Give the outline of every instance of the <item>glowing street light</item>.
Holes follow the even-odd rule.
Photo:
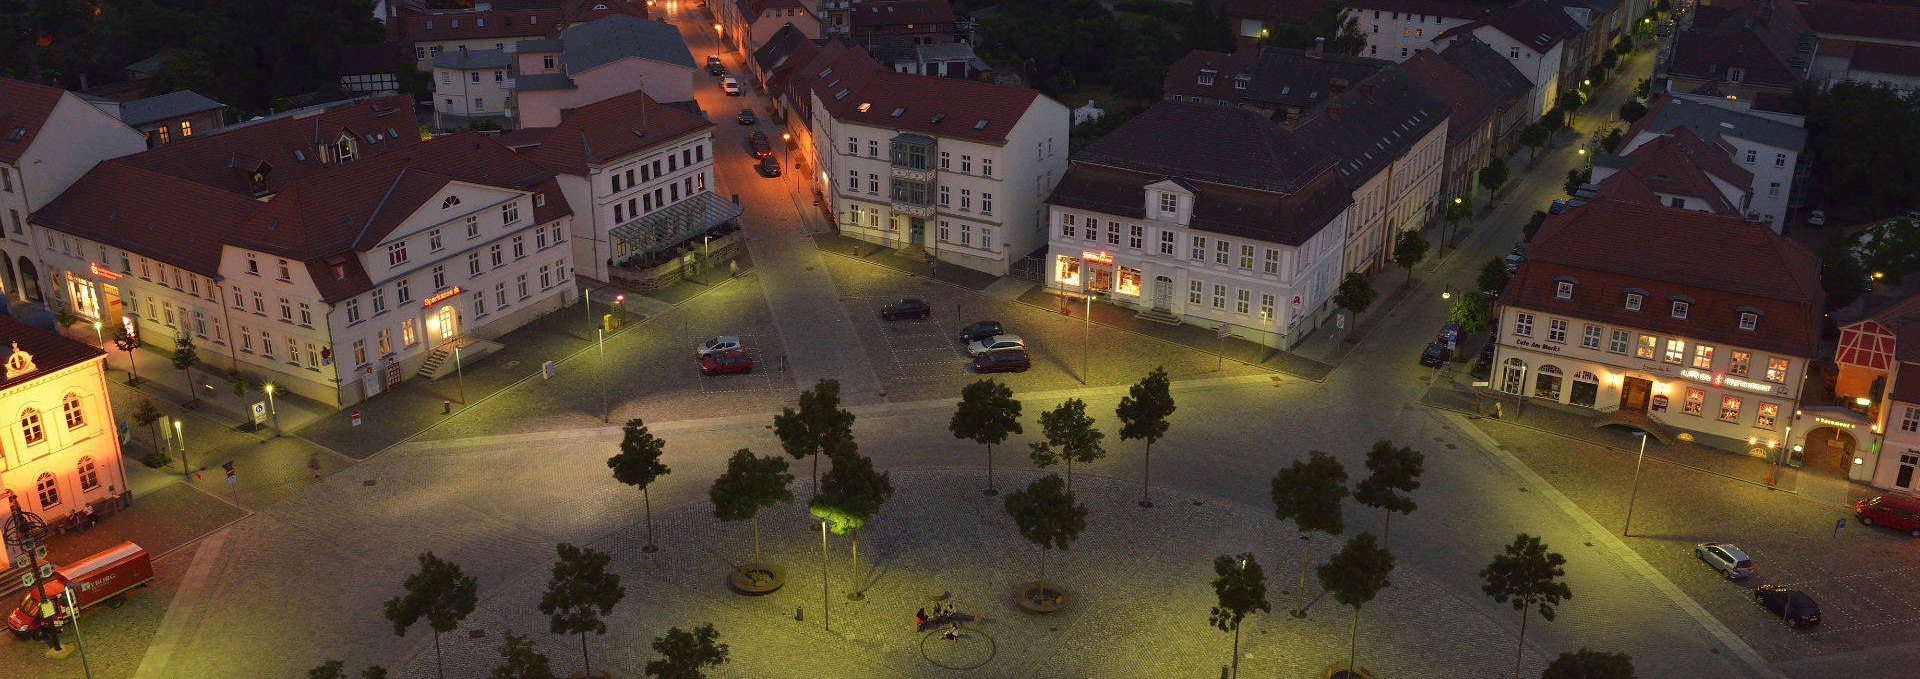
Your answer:
[[[96,332],[96,337],[99,344],[103,351],[105,350],[103,331],[103,323],[97,320],[92,323],[93,328]]]
[[[277,417],[277,408],[275,402],[274,396],[276,392],[276,386],[270,382],[264,385],[263,389],[269,400],[268,406],[273,425],[274,433],[276,437],[280,435],[280,428]]]
[[[172,422],[176,433],[176,440],[180,448],[183,466],[183,476],[191,476],[191,468],[188,456],[187,446],[184,438],[182,420],[176,419]]]

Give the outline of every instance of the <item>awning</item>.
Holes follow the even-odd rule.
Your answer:
[[[687,238],[738,218],[744,213],[742,207],[710,192],[704,192],[634,221],[630,221],[609,231],[612,238],[629,242],[629,246],[640,252],[649,252],[659,247],[671,246]]]

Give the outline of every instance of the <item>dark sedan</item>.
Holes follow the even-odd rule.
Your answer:
[[[757,130],[753,130],[748,135],[748,140],[753,154],[755,158],[768,157],[772,155],[772,150],[769,139],[764,132]]]
[[[1002,325],[999,321],[987,320],[982,320],[969,325],[962,329],[959,334],[961,341],[969,343],[995,336],[1003,333]]]
[[[732,350],[703,357],[699,361],[700,372],[704,375],[739,374],[750,373],[754,365],[752,359],[744,351]]]
[[[740,125],[754,125],[757,121],[757,117],[752,108],[742,108],[737,116],[737,120]]]
[[[778,177],[782,175],[782,171],[778,160],[772,156],[764,156],[756,165],[756,170],[761,176],[769,178]]]
[[[919,299],[907,298],[885,306],[879,311],[882,318],[889,321],[907,318],[913,318],[924,319],[930,317],[932,309],[930,305],[924,301]]]
[[[1023,372],[1031,368],[1030,359],[1025,351],[1016,349],[1008,349],[985,352],[974,357],[972,363],[974,370],[980,373],[1009,372]]]
[[[1820,612],[1817,603],[1801,591],[1784,586],[1767,584],[1759,586],[1754,592],[1754,599],[1757,604],[1779,616],[1787,626],[1798,628],[1820,623]]]
[[[1419,362],[1421,366],[1439,368],[1452,356],[1447,344],[1441,341],[1433,341],[1424,349]]]

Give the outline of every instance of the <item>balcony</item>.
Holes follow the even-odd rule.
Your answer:
[[[914,217],[925,218],[931,218],[934,214],[934,210],[932,206],[926,205],[920,205],[898,202],[894,202],[890,204],[891,210],[895,213],[906,214]]]
[[[918,182],[930,182],[934,180],[935,170],[929,169],[916,169],[895,165],[890,167],[890,176],[897,179],[903,179]]]

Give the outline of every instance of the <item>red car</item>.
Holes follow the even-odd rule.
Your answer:
[[[1030,359],[1025,351],[1016,349],[1004,349],[984,352],[973,357],[972,364],[975,371],[981,373],[1004,372],[1023,372],[1031,368]]]
[[[754,366],[753,360],[744,352],[737,349],[720,353],[707,355],[699,360],[700,372],[704,375],[735,374],[750,373]]]

